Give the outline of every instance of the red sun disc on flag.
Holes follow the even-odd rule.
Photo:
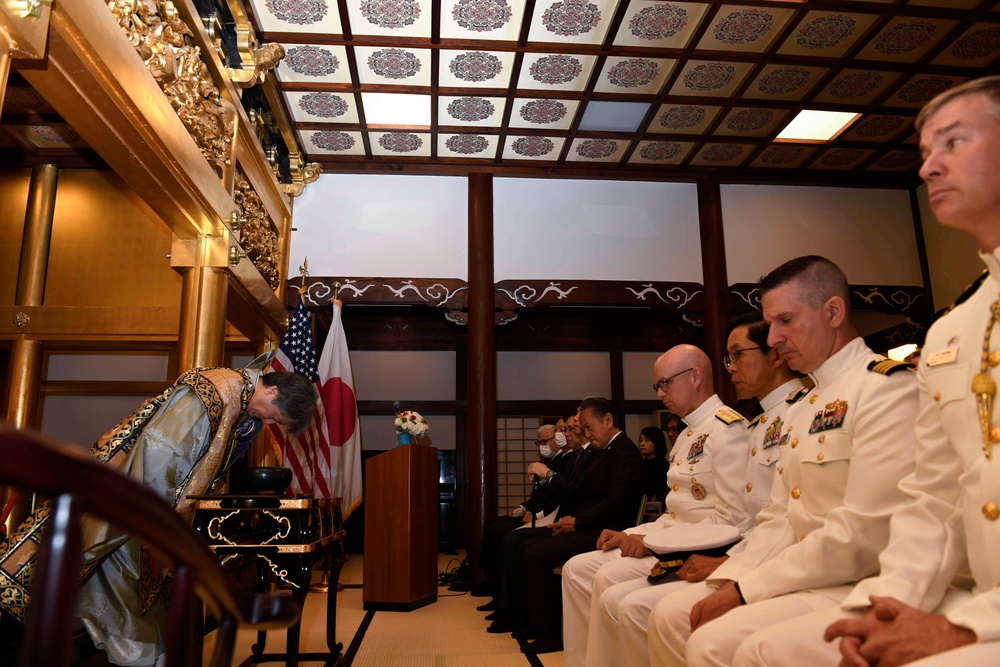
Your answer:
[[[344,383],[340,377],[330,379],[323,383],[321,391],[328,427],[329,445],[335,447],[342,447],[353,435],[356,429],[356,406],[355,395],[351,387]]]

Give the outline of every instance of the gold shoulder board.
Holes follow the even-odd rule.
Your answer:
[[[806,395],[810,389],[810,387],[803,386],[791,392],[790,392],[786,399],[786,402],[792,404],[796,402]]]
[[[728,407],[722,407],[715,413],[715,417],[727,424],[732,424],[736,422],[743,421],[744,419],[742,415]]]
[[[889,375],[902,369],[913,369],[914,365],[909,363],[888,359],[882,359],[880,360],[874,360],[866,367],[870,371],[885,375]]]

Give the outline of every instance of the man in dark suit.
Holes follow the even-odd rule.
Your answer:
[[[519,633],[519,638],[538,637],[523,649],[529,653],[546,653],[562,650],[561,629],[561,589],[558,575],[552,571],[571,557],[592,549],[602,531],[607,528],[619,530],[635,524],[641,493],[641,457],[637,447],[619,428],[612,404],[604,398],[585,398],[580,407],[580,422],[593,450],[587,458],[584,469],[576,481],[565,485],[557,521],[547,527],[552,533],[523,542],[518,549],[518,565],[521,572],[528,627]],[[547,475],[553,488],[564,484],[557,472]]]

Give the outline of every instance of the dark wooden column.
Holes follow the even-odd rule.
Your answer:
[[[928,303],[928,325],[934,319],[935,309],[926,245],[922,224],[922,216],[920,211],[919,198],[916,186],[909,188],[909,198],[919,261],[923,283]]]
[[[717,179],[698,180],[698,196],[700,233],[705,294],[704,350],[712,360],[715,390],[727,404],[734,405],[735,393],[722,360],[725,354],[730,310],[720,186]]]
[[[478,564],[480,538],[485,521],[496,514],[495,468],[496,464],[496,358],[493,241],[493,203],[492,176],[488,174],[471,174],[469,178],[468,198],[469,204],[469,262],[468,333],[467,431],[466,530],[466,547],[471,563]]]

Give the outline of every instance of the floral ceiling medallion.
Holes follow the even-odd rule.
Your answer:
[[[918,153],[914,151],[893,151],[878,159],[873,166],[878,168],[889,169],[903,169],[915,166],[920,163],[921,159]]]
[[[48,142],[57,143],[65,143],[69,144],[80,141],[81,137],[72,127],[67,124],[54,124],[56,125],[34,126],[30,127],[29,133],[37,138]]]
[[[762,157],[760,162],[770,165],[781,165],[793,163],[803,156],[804,150],[802,147],[794,146],[779,146],[770,148]]]
[[[745,132],[757,131],[767,126],[774,118],[774,112],[763,109],[743,109],[731,115],[726,122],[726,127],[732,131]]]
[[[29,87],[20,87],[8,86],[4,97],[3,104],[13,109],[34,109],[46,106],[46,100],[33,89]]]
[[[875,91],[883,82],[884,78],[882,74],[871,72],[859,72],[849,74],[838,79],[830,86],[829,91],[830,95],[839,98],[847,98],[862,97]]]
[[[355,146],[355,139],[345,132],[331,131],[319,131],[312,135],[311,140],[313,144],[319,148],[326,150],[339,152],[349,150]]]
[[[536,124],[546,124],[558,122],[566,116],[567,112],[567,108],[565,104],[557,100],[545,99],[541,99],[531,101],[522,106],[519,112],[520,117],[528,122]]]
[[[293,71],[301,75],[319,77],[333,75],[337,70],[340,64],[338,57],[325,49],[308,45],[291,48],[288,52],[283,62]]]
[[[597,159],[603,159],[612,156],[618,149],[618,142],[610,139],[589,139],[579,143],[576,147],[577,154],[584,158]]]
[[[336,94],[315,92],[304,95],[299,101],[299,107],[305,112],[315,116],[326,118],[332,118],[341,116],[347,113],[349,107],[347,102],[343,98]]]
[[[558,35],[566,37],[578,36],[594,29],[599,23],[601,19],[601,12],[597,5],[587,0],[558,0],[546,9],[542,16],[542,21],[547,30]]]
[[[1000,47],[1000,27],[990,27],[978,30],[963,37],[957,41],[951,49],[950,54],[957,59],[964,60],[972,60],[986,57],[996,52]]]
[[[811,78],[810,70],[795,66],[776,69],[763,76],[758,83],[758,90],[763,93],[773,95],[785,95],[793,93],[803,87]]]
[[[328,11],[328,4],[323,0],[267,0],[265,4],[268,10],[277,18],[283,21],[299,25],[309,25],[323,21]]]
[[[661,126],[671,129],[686,129],[694,127],[703,122],[706,116],[706,111],[704,108],[695,106],[682,106],[668,109],[661,114],[658,120]]]
[[[674,36],[688,24],[688,15],[686,10],[676,5],[665,2],[643,8],[633,16],[629,23],[629,29],[632,35],[649,41],[664,39]]]
[[[903,118],[896,116],[883,116],[879,117],[873,117],[864,121],[857,127],[855,131],[858,136],[869,138],[874,138],[889,135],[895,132],[901,128],[905,122]]]
[[[655,61],[643,58],[630,58],[617,63],[607,71],[607,78],[610,83],[619,87],[635,88],[645,86],[652,82],[660,73],[659,66]]]
[[[488,149],[489,143],[486,137],[479,135],[455,135],[445,140],[445,145],[451,152],[467,155],[472,155],[484,152]]]
[[[496,77],[502,70],[503,66],[500,60],[495,55],[479,52],[469,52],[457,55],[449,65],[449,69],[456,78],[469,82],[482,82]]]
[[[406,50],[395,48],[385,48],[372,53],[367,60],[368,67],[380,77],[399,80],[415,76],[421,70],[421,63],[415,54]]]
[[[467,30],[479,32],[485,32],[500,29],[509,22],[512,17],[512,10],[506,0],[458,0],[452,12],[453,18],[459,26]]]
[[[830,48],[839,44],[850,37],[856,28],[857,24],[856,20],[845,14],[833,14],[816,18],[801,27],[796,33],[796,43],[803,48],[814,49]]]
[[[716,40],[729,45],[735,45],[751,43],[766,35],[773,28],[774,16],[768,12],[758,9],[749,9],[734,12],[725,17],[715,26],[714,35]]]
[[[718,163],[728,162],[737,158],[742,154],[744,149],[741,145],[733,144],[714,144],[708,146],[702,153],[701,157],[705,162]]]
[[[527,157],[540,157],[546,155],[554,150],[554,144],[551,139],[544,137],[520,137],[511,144],[513,151],[519,155]]]
[[[716,90],[728,85],[736,77],[736,71],[733,66],[725,63],[705,63],[697,66],[689,70],[684,76],[683,84],[689,89],[701,91]]]
[[[662,142],[652,142],[646,145],[640,150],[639,154],[642,159],[653,161],[661,161],[670,159],[677,156],[681,150],[681,143],[670,141],[664,141]]]
[[[400,29],[414,24],[421,14],[420,6],[416,0],[362,0],[360,6],[361,13],[370,23],[384,29]]]
[[[928,102],[940,93],[954,86],[955,80],[945,76],[936,76],[920,79],[912,82],[903,87],[898,93],[899,99],[907,103],[922,104]]]
[[[479,97],[462,97],[450,102],[447,107],[447,113],[454,119],[465,122],[476,122],[485,120],[495,113],[495,105],[489,100]],[[460,135],[463,136],[472,136],[470,135]]]
[[[864,155],[864,151],[857,149],[836,149],[826,153],[819,161],[820,165],[832,167],[841,167],[851,165],[859,161]]]
[[[881,53],[888,55],[898,55],[910,52],[922,46],[933,37],[936,31],[936,25],[929,21],[921,21],[917,20],[898,24],[889,29],[876,40],[874,48]]]
[[[583,72],[583,66],[580,60],[574,57],[566,55],[551,55],[540,58],[529,67],[529,75],[537,82],[552,85],[567,84],[577,78]]]
[[[400,153],[414,152],[422,146],[423,140],[415,134],[403,132],[388,132],[379,137],[378,143],[382,148],[391,152]]]

